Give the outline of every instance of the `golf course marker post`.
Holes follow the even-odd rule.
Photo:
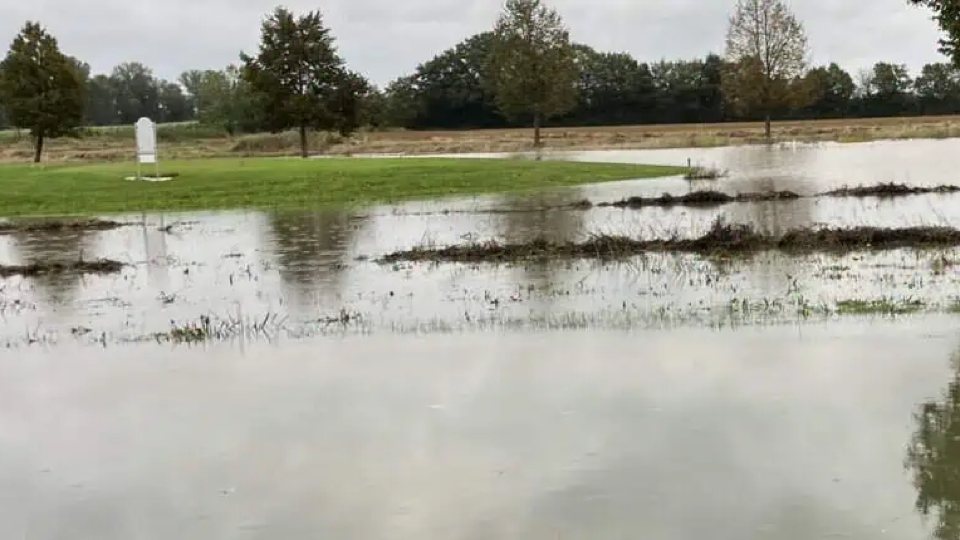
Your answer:
[[[150,118],[142,117],[135,123],[135,131],[137,150],[137,179],[142,181],[142,174],[141,169],[143,163],[153,163],[155,166],[155,178],[160,179],[159,168],[159,162],[157,154],[156,125]]]

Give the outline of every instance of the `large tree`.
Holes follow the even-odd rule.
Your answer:
[[[909,4],[926,7],[934,12],[934,18],[944,35],[939,41],[939,48],[942,53],[949,56],[954,65],[960,66],[960,1],[956,0],[906,0]]]
[[[354,127],[357,108],[347,95],[367,88],[360,84],[356,76],[347,71],[335,45],[335,40],[329,28],[325,26],[320,11],[310,12],[297,18],[285,8],[279,7],[262,23],[259,53],[254,57],[241,53],[243,64],[242,76],[260,96],[267,128],[274,132],[295,128],[299,130],[302,157],[308,156],[307,130],[337,130],[348,132]]]
[[[507,0],[504,8],[496,23],[488,66],[498,105],[506,116],[514,118],[520,115],[532,115],[534,131],[534,146],[539,147],[541,143],[540,130],[543,120],[566,113],[577,105],[577,85],[580,76],[569,34],[560,15],[540,0]]]
[[[85,91],[80,63],[60,52],[56,39],[36,22],[27,22],[13,41],[6,57],[0,64],[0,100],[4,105],[9,123],[15,127],[29,130],[35,142],[34,162],[40,162],[45,140],[71,134],[79,127],[83,119],[85,104]]]
[[[762,113],[765,125],[765,135],[768,141],[772,140],[771,129],[771,114],[779,108],[800,105],[806,94],[798,80],[805,74],[808,63],[808,42],[803,26],[791,11],[784,0],[738,0],[730,20],[726,40],[726,59],[729,66],[723,76],[723,90],[726,101],[744,114]]]

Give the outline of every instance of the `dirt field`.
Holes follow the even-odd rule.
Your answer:
[[[548,128],[542,132],[546,148],[566,150],[583,149],[629,149],[737,145],[763,142],[763,127],[761,123],[707,124]],[[477,152],[515,152],[529,150],[532,145],[532,132],[529,128],[462,131],[388,131],[360,133],[348,139],[326,134],[314,134],[311,140],[311,150],[316,153],[337,155],[367,153],[393,153],[416,154]],[[960,116],[849,119],[781,122],[773,124],[776,141],[823,141],[856,142],[884,139],[945,138],[960,136]],[[167,129],[161,124],[159,131],[161,158],[197,158],[201,157],[295,155],[299,152],[295,133],[263,134],[234,137],[212,137],[201,130],[185,130],[178,126]],[[49,142],[45,154],[45,161],[115,161],[133,159],[133,136],[122,128],[92,131],[80,139],[61,139]],[[29,138],[7,132],[0,135],[0,161],[28,161],[33,157]]]

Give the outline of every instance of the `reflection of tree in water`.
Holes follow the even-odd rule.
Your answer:
[[[19,253],[23,264],[30,264],[75,261],[81,258],[90,259],[96,258],[86,231],[55,231],[33,232],[16,231],[10,235],[13,239],[12,248]],[[66,273],[62,274],[43,274],[29,278],[30,282],[35,284],[37,291],[44,301],[51,305],[63,306],[72,303],[83,277],[75,273]]]
[[[524,243],[540,238],[558,242],[570,240],[582,240],[585,224],[584,211],[564,209],[558,207],[573,204],[585,199],[581,189],[566,189],[554,192],[543,192],[531,194],[504,194],[500,205],[510,210],[502,215],[498,232],[502,241],[510,243]],[[531,283],[539,287],[545,287],[555,281],[557,274],[563,266],[563,262],[536,261],[524,264],[525,274]],[[535,208],[549,208],[544,210],[530,210]]]
[[[912,471],[917,492],[916,508],[925,518],[936,513],[937,523],[934,533],[936,538],[943,540],[960,540],[960,351],[952,356],[953,370],[952,380],[948,384],[941,401],[932,400],[922,404],[915,416],[917,426],[908,449],[905,466]]]
[[[337,210],[316,211],[307,211],[274,213],[269,216],[269,222],[280,268],[279,272],[285,286],[291,287],[298,304],[317,303],[323,290],[336,296],[340,294],[351,247],[360,231],[368,221],[368,216]],[[340,306],[330,306],[331,310]]]

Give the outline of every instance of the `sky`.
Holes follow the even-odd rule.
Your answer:
[[[381,86],[393,79],[412,72],[416,66],[472,34],[491,28],[503,3],[497,0],[280,0],[6,0],[0,3],[0,46],[6,47],[26,20],[40,21],[59,41],[62,51],[89,63],[94,73],[108,72],[118,63],[137,60],[152,68],[156,76],[172,80],[187,69],[221,68],[238,60],[239,51],[256,52],[261,21],[278,3],[296,12],[320,9],[336,38],[342,56],[350,66]],[[553,0],[550,4],[558,10],[570,28],[572,39],[605,51],[627,52],[642,61],[700,58],[711,51],[722,53],[727,21],[735,0]],[[938,31],[927,10],[907,5],[905,0],[787,0],[806,27],[814,63],[836,62],[854,75],[880,61],[906,64],[914,75],[926,63],[945,59],[937,51]]]

